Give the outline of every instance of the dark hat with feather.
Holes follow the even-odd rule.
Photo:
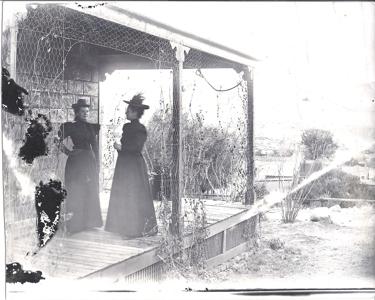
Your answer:
[[[132,97],[133,98],[129,101],[125,100],[123,101],[130,105],[131,106],[139,108],[147,109],[151,108],[147,105],[143,104],[144,99],[145,100],[144,96],[140,93]]]

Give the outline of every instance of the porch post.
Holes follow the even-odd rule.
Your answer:
[[[247,163],[247,180],[245,201],[245,205],[250,205],[254,204],[256,198],[254,186],[254,119],[253,84],[253,70],[249,67],[244,68],[244,77],[246,81],[247,85],[247,149],[246,153]]]
[[[173,104],[172,127],[173,134],[172,157],[171,191],[172,207],[172,233],[177,236],[181,236],[183,230],[182,207],[181,201],[182,197],[183,179],[182,142],[181,117],[181,111],[182,93],[181,84],[183,65],[185,55],[190,49],[181,45],[171,42],[172,49],[176,49],[175,55],[178,63],[173,66]]]

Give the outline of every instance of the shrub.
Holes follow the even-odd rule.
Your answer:
[[[360,178],[346,173],[340,170],[332,170],[321,177],[304,188],[304,192],[308,198],[313,199],[317,199],[321,197],[342,198],[366,198],[371,197],[371,194],[373,194],[373,189],[369,186],[361,185]]]
[[[267,188],[265,183],[263,182],[261,183],[255,183],[254,187],[256,196],[256,199],[263,199],[265,195],[269,194],[269,192]]]
[[[311,174],[321,169],[322,167],[321,159],[330,158],[334,155],[338,147],[338,146],[333,140],[333,135],[328,131],[317,129],[310,129],[302,132],[301,145],[304,149],[304,160],[301,162],[296,162],[295,168],[293,176],[293,181],[289,192],[293,189],[296,188],[303,178],[307,177]],[[290,192],[281,204],[282,216],[282,221],[286,223],[290,222],[294,222],[297,217],[298,213],[307,197],[311,197],[312,194],[316,193],[317,183],[319,189],[319,183],[322,179],[321,177],[319,181],[315,180],[303,188],[298,190],[291,195]],[[328,190],[324,187],[321,187],[321,193],[326,194]]]
[[[273,238],[268,241],[269,245],[269,247],[273,250],[278,250],[284,248],[285,244],[283,241],[278,238]]]
[[[302,144],[305,148],[305,158],[315,160],[321,158],[331,158],[335,153],[338,147],[338,146],[333,140],[333,136],[331,132],[325,130],[315,129],[310,129],[303,132],[302,137]]]
[[[233,185],[240,179],[247,176],[243,171],[245,158],[244,154],[245,144],[242,138],[232,133],[226,132],[220,128],[213,127],[204,124],[202,115],[198,114],[193,118],[189,118],[185,113],[182,117],[183,131],[182,129],[184,172],[184,195],[197,195],[209,192],[214,193],[218,190],[226,190]],[[171,117],[170,113],[164,113],[161,111],[156,111],[148,124],[149,132],[146,147],[147,152],[146,157],[148,164],[155,173],[155,167],[159,168],[160,175],[168,178],[172,165],[172,132]]]

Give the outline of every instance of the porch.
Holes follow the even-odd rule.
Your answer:
[[[82,232],[68,236],[63,236],[59,232],[36,256],[26,255],[31,250],[23,240],[13,243],[13,255],[14,261],[21,261],[35,269],[41,270],[46,278],[60,278],[75,279],[103,277],[108,278],[121,276],[130,280],[156,280],[161,279],[163,263],[158,253],[162,238],[160,234],[150,237],[143,237],[124,241],[119,235],[104,231],[102,227],[97,229]],[[203,200],[206,212],[207,222],[207,235],[206,239],[207,253],[207,266],[211,267],[221,263],[246,249],[248,226],[250,226],[250,231],[256,228],[248,221],[257,218],[257,212],[251,213],[245,206],[239,203],[231,203],[219,200],[207,200]],[[189,234],[184,236],[184,242],[189,245]],[[157,213],[160,208],[160,202],[154,202]],[[107,212],[103,211],[104,220]]]
[[[228,89],[214,89],[218,94],[230,90],[238,95],[229,99],[243,110],[240,121],[231,125],[237,133],[234,146],[225,144],[222,152],[237,162],[219,170],[223,172],[217,182],[227,184],[229,174],[241,201],[247,205],[208,199],[204,199],[207,213],[207,231],[208,265],[214,265],[244,250],[247,240],[248,226],[258,214],[248,209],[255,202],[254,180],[253,125],[253,71],[256,59],[232,49],[169,27],[110,5],[84,11],[74,4],[28,6],[26,17],[9,29],[10,58],[8,67],[16,80],[30,92],[27,103],[31,109],[50,117],[53,127],[48,142],[51,150],[48,156],[40,158],[30,167],[24,165],[22,171],[28,174],[33,182],[47,181],[52,177],[63,181],[64,159],[52,141],[62,123],[73,120],[74,115],[71,106],[79,98],[84,98],[91,103],[90,122],[103,124],[101,112],[106,103],[99,93],[99,83],[104,81],[106,74],[120,69],[133,70],[167,70],[171,72],[170,106],[160,105],[162,99],[155,98],[153,105],[162,107],[162,119],[170,120],[164,135],[156,144],[162,150],[154,156],[162,157],[169,177],[164,192],[171,203],[171,223],[174,236],[182,236],[184,229],[183,218],[187,194],[185,187],[195,187],[191,192],[200,192],[198,183],[201,179],[198,175],[207,175],[207,165],[224,160],[218,156],[214,158],[201,156],[212,151],[197,144],[197,152],[185,149],[192,139],[186,133],[191,133],[184,127],[183,116],[184,110],[183,91],[191,90],[190,105],[194,95],[195,84],[183,88],[182,81],[189,71],[194,71],[203,81],[207,81],[200,70],[212,70],[226,69],[235,71],[237,81],[228,80]],[[24,199],[17,194],[17,182],[10,172],[5,193],[6,204],[7,250],[13,261],[19,261],[27,270],[31,264],[49,278],[81,278],[123,276],[156,278],[161,275],[162,260],[157,255],[162,236],[148,237],[131,240],[123,240],[118,236],[99,229],[66,236],[64,230],[60,230],[50,242],[34,256],[28,255],[32,250],[27,242],[35,234],[35,227],[33,193]],[[3,123],[11,124],[5,133],[13,138],[16,145],[21,144],[25,127],[23,120],[7,117]],[[202,128],[201,120],[192,113],[195,126]],[[100,149],[111,146],[112,142],[104,143],[100,140]],[[182,237],[186,245],[190,244],[189,234]],[[104,157],[100,165],[110,164]],[[226,128],[218,127],[216,132],[224,132]],[[194,140],[199,140],[200,136],[196,135]],[[113,132],[107,133],[112,139]],[[200,103],[199,96],[195,103]],[[193,184],[186,179],[193,179]],[[118,102],[123,101],[119,95]],[[159,201],[155,205],[158,210]]]

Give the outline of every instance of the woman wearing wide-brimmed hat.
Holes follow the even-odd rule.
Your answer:
[[[105,230],[119,234],[124,238],[134,238],[147,235],[153,235],[157,233],[157,227],[155,213],[145,160],[142,155],[142,150],[147,137],[147,132],[145,126],[138,121],[149,106],[143,104],[144,98],[141,94],[137,94],[129,101],[123,101],[129,104],[126,113],[126,117],[130,122],[123,125],[123,132],[121,140],[121,144],[115,142],[114,146],[118,153],[113,179],[107,216]]]
[[[66,213],[72,213],[72,217],[66,223],[68,233],[74,233],[89,229],[96,227],[101,227],[103,224],[101,213],[99,195],[99,175],[98,152],[98,137],[100,125],[88,123],[89,108],[90,106],[85,99],[78,99],[78,101],[72,105],[75,115],[75,121],[63,123],[60,127],[59,134],[61,149],[68,157],[65,168],[65,186],[67,191],[66,208]],[[73,149],[69,150],[62,142],[65,138],[71,137],[73,145]]]

